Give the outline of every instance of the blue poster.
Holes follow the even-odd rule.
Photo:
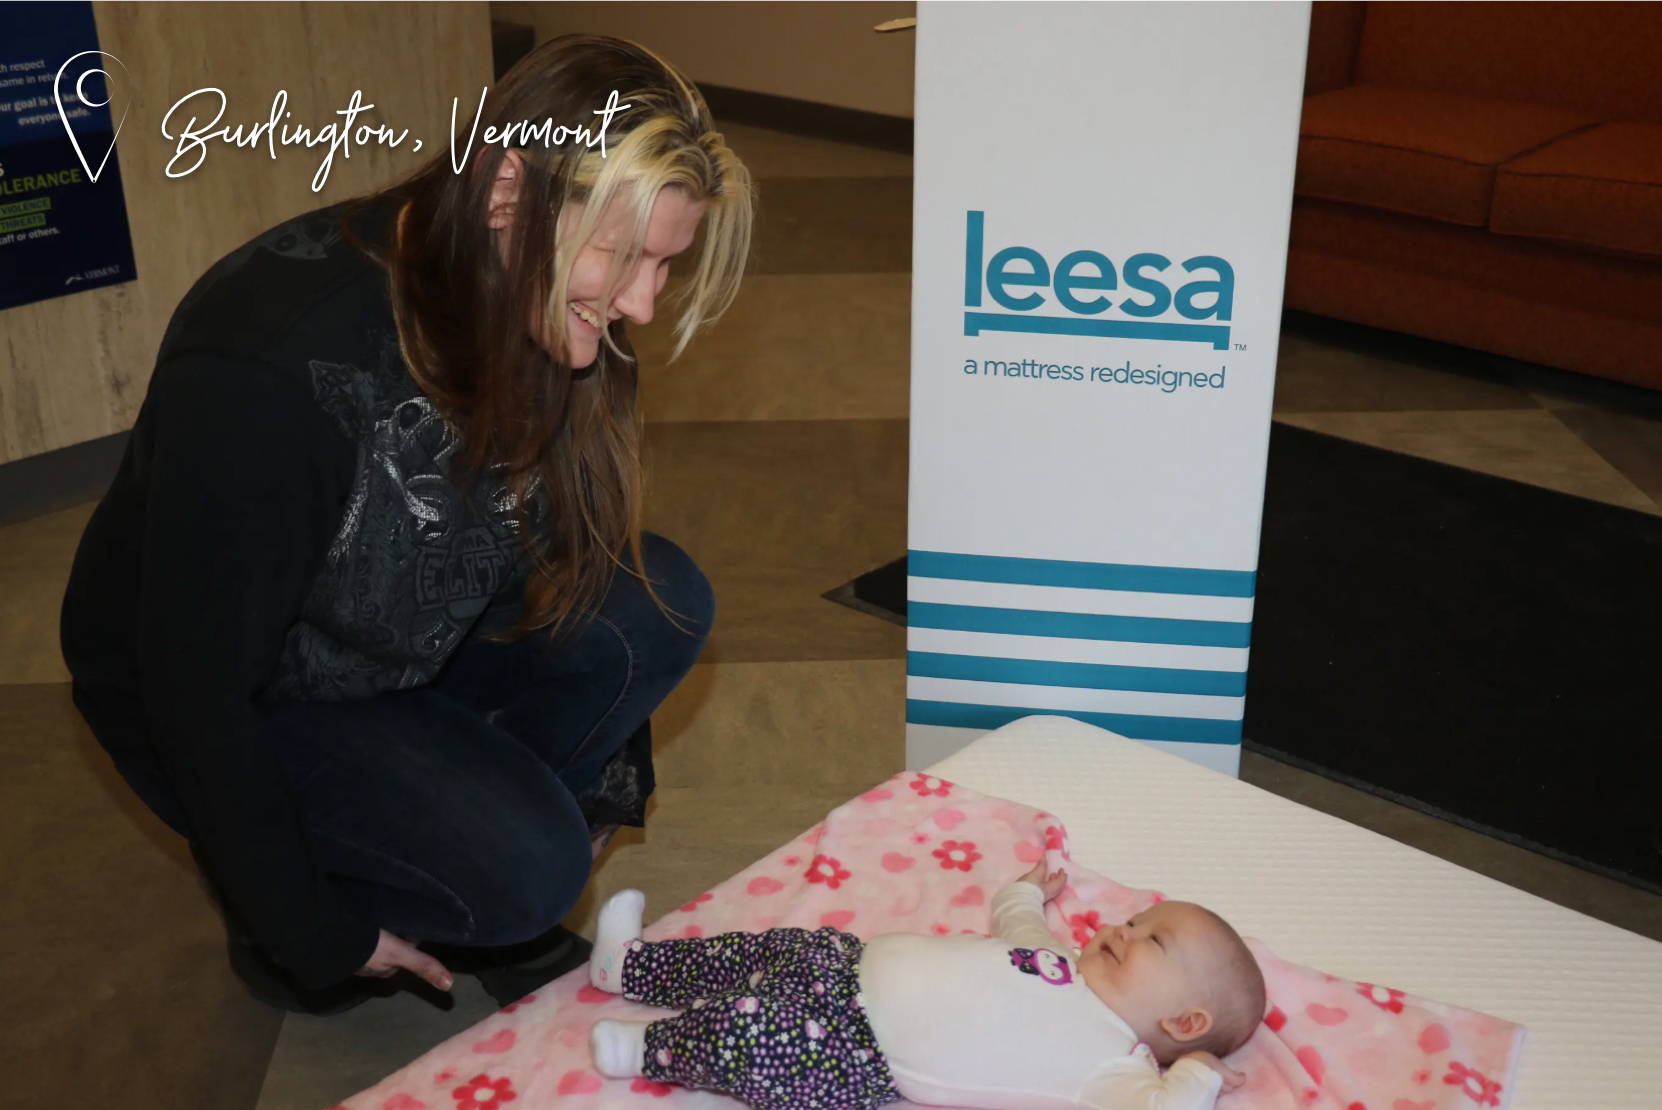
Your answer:
[[[122,121],[111,119],[109,81],[120,82],[126,73],[119,59],[99,50],[92,3],[0,3],[0,310],[134,279],[136,273],[115,139]]]

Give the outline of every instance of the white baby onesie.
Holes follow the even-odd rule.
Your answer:
[[[1181,1060],[1162,1074],[1149,1048],[1118,1015],[1088,988],[1069,953],[1044,924],[1042,892],[1032,883],[1020,882],[1008,886],[992,901],[993,936],[940,937],[905,933],[881,934],[865,943],[859,967],[860,989],[869,1023],[903,1097],[916,1103],[997,1110],[1210,1110],[1221,1087],[1221,1075],[1195,1060]]]

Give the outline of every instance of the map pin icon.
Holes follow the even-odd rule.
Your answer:
[[[63,92],[65,74],[77,60],[92,55],[112,59],[126,73],[128,68],[112,54],[97,49],[80,52],[66,60],[58,71],[54,83],[54,97],[59,115],[80,162],[90,179],[96,183],[115,145],[115,141],[131,105],[124,107],[121,119],[117,122],[108,147],[100,161],[97,171],[91,169],[81,148],[80,142],[65,110]],[[75,78],[71,105],[80,104],[90,109],[105,108],[110,102],[110,75],[105,69],[89,66]],[[105,98],[99,102],[86,98],[85,84],[89,77],[102,76],[105,80]]]

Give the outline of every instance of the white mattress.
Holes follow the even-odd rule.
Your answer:
[[[928,769],[973,789],[1047,809],[1064,820],[1077,861],[1120,882],[1211,905],[1247,935],[1262,939],[1283,959],[1502,1017],[1528,1027],[1509,1110],[1648,1110],[1662,1106],[1662,944],[1563,908],[1371,832],[1205,768],[1070,718],[1045,716],[1013,721]]]

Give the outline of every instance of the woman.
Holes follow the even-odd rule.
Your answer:
[[[189,291],[172,318],[122,465],[80,542],[64,604],[61,636],[76,704],[132,789],[189,843],[228,920],[233,966],[260,998],[316,1012],[362,1000],[370,977],[409,971],[447,991],[452,973],[418,942],[452,946],[504,1002],[580,960],[587,949],[557,927],[585,886],[592,860],[618,823],[640,824],[652,784],[649,715],[697,659],[714,611],[707,581],[683,551],[642,529],[637,374],[626,326],[650,322],[673,257],[692,260],[673,358],[735,298],[751,236],[752,185],[691,84],[648,50],[613,38],[565,35],[536,49],[491,90],[478,126],[588,120],[618,92],[604,146],[481,147],[458,174],[446,153],[387,191],[288,220],[219,261]]]

